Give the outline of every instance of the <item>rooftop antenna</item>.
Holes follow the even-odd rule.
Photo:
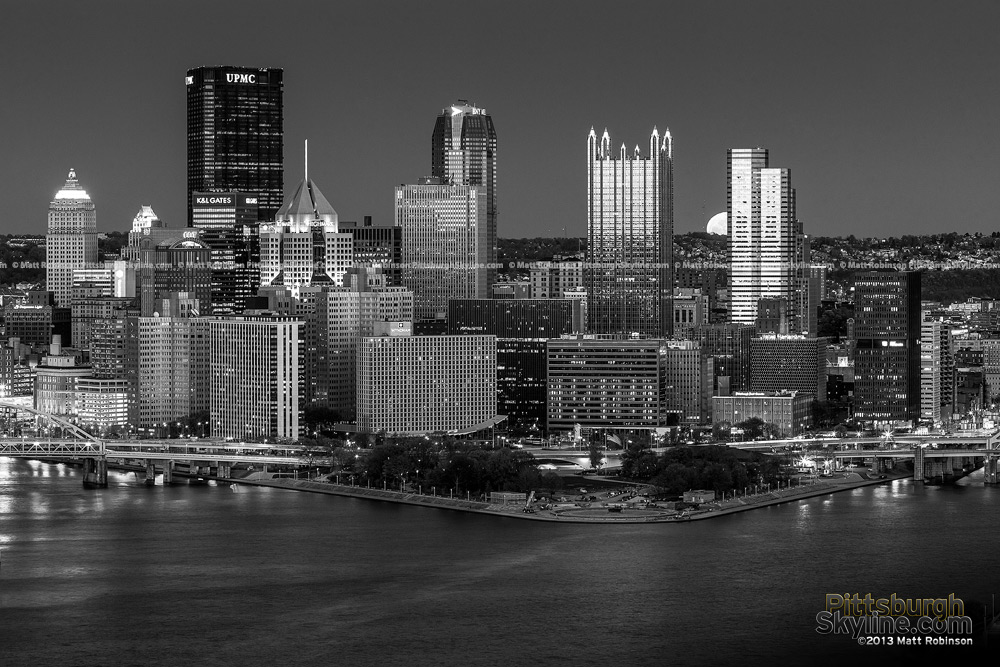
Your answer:
[[[305,181],[308,182],[308,139],[306,139],[304,143],[305,143],[304,157],[305,177]]]

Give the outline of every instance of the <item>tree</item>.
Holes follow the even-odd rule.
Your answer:
[[[713,425],[712,432],[713,439],[717,441],[724,441],[729,439],[732,425],[730,421],[721,421]]]
[[[735,425],[742,429],[746,439],[751,440],[764,437],[766,432],[765,423],[760,417],[752,417]]]
[[[604,457],[604,455],[597,442],[591,441],[589,444],[589,458],[591,467],[596,469],[600,468]]]

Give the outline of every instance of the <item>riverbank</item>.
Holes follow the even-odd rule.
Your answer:
[[[446,496],[409,493],[301,479],[238,479],[224,480],[234,483],[421,506],[529,520],[565,523],[681,523],[712,518],[750,510],[908,478],[911,474],[901,471],[892,471],[880,479],[870,478],[854,473],[841,478],[815,480],[810,484],[705,504],[698,508],[678,512],[672,509],[639,505],[614,511],[594,503],[563,504],[550,509],[533,508],[533,513],[524,512],[524,507],[521,503],[495,504]]]

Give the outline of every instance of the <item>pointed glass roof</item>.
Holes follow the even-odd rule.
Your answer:
[[[319,223],[325,226],[336,226],[338,222],[338,214],[312,180],[307,178],[301,182],[290,199],[279,209],[276,215],[276,221],[283,223],[296,223],[314,225]]]

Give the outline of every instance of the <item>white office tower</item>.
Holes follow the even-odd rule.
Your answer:
[[[211,431],[213,437],[242,439],[263,438],[279,438],[297,440],[299,436],[301,377],[299,360],[301,320],[291,317],[264,313],[215,319],[210,322],[210,352],[211,356],[210,401]]]
[[[929,421],[936,425],[940,423],[942,414],[941,409],[942,361],[941,340],[942,322],[924,319],[921,324],[920,359],[920,421]]]
[[[162,300],[151,317],[138,317],[138,400],[139,428],[156,432],[178,422],[186,426],[190,415],[209,411],[210,327],[208,318],[198,317],[199,302],[188,293],[172,293],[168,299]]]
[[[349,274],[350,286],[326,288],[315,295],[316,363],[307,371],[316,384],[312,395],[314,401],[325,404],[338,412],[344,421],[354,421],[356,405],[358,346],[361,338],[376,335],[376,324],[387,322],[412,322],[414,309],[414,293],[404,287],[387,286],[384,274],[359,269]]]
[[[65,184],[57,193],[49,205],[46,241],[46,290],[54,293],[56,306],[67,307],[71,306],[73,273],[74,269],[96,268],[98,254],[95,206],[87,192],[79,185],[75,171],[71,169]]]
[[[278,210],[274,223],[260,225],[261,287],[280,286],[288,287],[294,297],[298,298],[300,288],[315,285],[343,285],[343,276],[353,263],[353,235],[339,231],[337,213],[313,181],[309,180],[307,168],[306,175],[291,198]]]
[[[733,323],[754,324],[760,299],[784,299],[792,319],[790,330],[797,333],[809,330],[808,272],[804,267],[808,261],[808,250],[796,212],[796,196],[791,184],[791,171],[787,169],[769,168],[767,148],[729,149],[728,154],[728,214],[730,281],[730,319]]]
[[[435,432],[472,433],[492,426],[496,420],[497,392],[496,337],[486,335],[465,335],[413,336],[391,335],[361,338],[358,360],[357,422],[360,432],[395,434],[421,434]]]

